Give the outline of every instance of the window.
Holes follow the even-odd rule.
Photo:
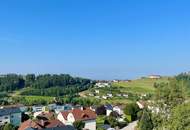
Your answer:
[[[8,117],[4,117],[4,119],[8,119]]]

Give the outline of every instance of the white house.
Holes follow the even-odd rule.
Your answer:
[[[122,109],[118,106],[114,106],[113,109],[113,111],[117,112],[119,115],[123,115],[124,113]]]
[[[100,83],[96,83],[95,86],[99,88],[108,87],[110,87],[110,84],[105,82],[106,83],[104,83],[98,82]]]
[[[108,97],[104,95],[101,97],[106,100],[108,99]]]
[[[137,101],[136,104],[140,107],[138,108],[143,109],[145,106],[144,102],[140,101]]]
[[[48,107],[49,110],[53,110],[57,108],[57,105],[55,104],[49,104]]]
[[[101,92],[99,90],[95,90],[95,93],[98,94]]]
[[[120,81],[118,80],[112,80],[112,82],[117,83]]]
[[[96,130],[96,113],[93,111],[89,109],[83,109],[85,110],[78,109],[74,109],[72,110],[61,112],[58,114],[57,119],[61,121],[63,124],[68,125],[74,125],[72,124],[76,121],[82,121],[86,124],[85,125],[84,129],[87,130]]]
[[[14,125],[15,126],[19,126],[21,123],[21,112],[20,108],[16,107],[17,108],[0,108],[0,126],[4,125],[6,123],[10,123]]]
[[[106,95],[110,98],[114,97],[113,96],[113,94],[109,93]]]
[[[128,98],[128,94],[123,94],[123,97]]]
[[[54,109],[56,114],[58,114],[63,111],[72,110],[73,108],[73,106],[69,104],[65,104],[67,105],[57,105],[56,109]]]
[[[123,95],[119,94],[116,94],[116,96],[121,97]]]
[[[32,108],[33,112],[39,112],[43,111],[44,106],[33,106]]]
[[[95,94],[91,93],[87,94],[90,96],[95,96]]]
[[[160,79],[162,77],[159,75],[149,75],[148,78],[151,79]]]
[[[112,111],[113,113],[113,106],[110,104],[105,105],[104,106],[106,109],[106,116],[109,116]]]

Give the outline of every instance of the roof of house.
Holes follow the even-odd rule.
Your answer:
[[[54,128],[59,128],[65,126],[63,123],[58,120],[52,120],[46,121],[40,120],[34,121],[29,119],[29,120],[26,121],[21,124],[18,130],[25,130],[29,128],[38,129],[52,128],[50,129]]]
[[[105,104],[105,108],[108,110],[113,110],[113,106],[111,104],[107,104],[106,106]]]
[[[16,107],[12,107],[8,108],[4,108],[0,109],[0,116],[9,115],[15,113],[21,113],[21,112],[20,108]]]
[[[93,111],[89,109],[83,109],[85,110],[77,109],[73,109],[73,110],[61,112],[61,113],[65,120],[66,119],[67,121],[67,117],[69,113],[72,113],[76,121],[83,120],[81,121],[87,120],[91,120],[96,119],[96,113]]]
[[[42,118],[46,118],[47,120],[55,118],[55,116],[53,112],[43,112],[37,116],[38,119]]]
[[[60,127],[58,128],[59,127],[53,128],[48,128],[42,130],[77,130],[72,126],[67,125],[67,126]]]

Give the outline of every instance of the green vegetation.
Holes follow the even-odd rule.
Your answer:
[[[99,115],[99,117],[98,115],[96,121],[97,127],[102,126],[104,124],[105,118],[107,116],[103,115]]]
[[[13,74],[7,74],[9,75],[4,75],[0,77],[0,91],[3,92],[12,92],[16,90],[19,90],[24,89],[18,94],[22,95],[26,95],[45,96],[55,96],[74,95],[79,92],[86,90],[90,87],[91,87],[91,80],[87,79],[79,78],[74,78],[69,75],[66,74],[54,75],[47,74],[36,76],[33,74],[29,74],[25,76]]]
[[[119,87],[119,88],[122,92],[141,93],[139,94],[143,93],[154,93],[155,90],[154,85],[155,83],[168,82],[168,79],[166,78],[157,79],[153,79],[143,78],[144,79],[140,79],[134,80],[130,82],[123,82],[113,83],[112,85],[115,87]]]
[[[145,109],[143,112],[143,113],[138,125],[139,125],[139,129],[142,130],[152,130],[153,128],[153,124],[151,119],[151,115],[150,112],[149,112]]]
[[[190,128],[190,124],[189,126],[190,120],[190,107],[189,103],[190,79],[190,75],[188,74],[181,74],[171,79],[170,79],[168,83],[159,83],[155,85],[155,90],[156,88],[154,100],[150,105],[158,110],[158,111],[155,112],[154,110],[150,111],[152,112],[144,110],[143,115],[142,115],[138,125],[139,130],[146,130],[144,129],[153,130],[151,129],[159,130],[163,129],[172,130],[179,130],[183,129],[184,130],[189,130]]]
[[[80,121],[75,121],[73,124],[74,127],[78,130],[82,130],[84,128],[85,124],[84,122]]]
[[[125,115],[127,115],[131,117],[131,121],[133,121],[137,120],[137,114],[140,110],[137,104],[135,103],[131,103],[127,105],[126,106],[124,110]]]
[[[114,104],[123,104],[123,105],[134,102],[142,98],[145,100],[151,99],[155,93],[156,88],[155,87],[154,88],[155,84],[164,83],[168,83],[168,78],[166,77],[164,77],[160,79],[154,79],[142,78],[144,79],[133,80],[129,82],[123,82],[113,83],[112,82],[111,87],[97,88],[91,88],[79,94],[83,97],[85,97],[85,96],[91,99],[96,99],[97,96],[99,96],[99,98],[102,98],[102,96],[106,96],[109,92],[110,93],[114,96],[112,98],[104,99],[101,100],[101,104],[107,104],[105,103]],[[94,92],[99,89],[99,93]],[[89,96],[89,94],[93,94],[93,96]],[[128,97],[122,96],[124,95],[128,95]],[[142,95],[146,95],[146,97],[142,97]]]
[[[190,104],[182,104],[184,105],[180,105],[173,109],[172,112],[171,116],[168,122],[169,122],[169,130],[189,130],[190,128]]]
[[[8,123],[4,125],[2,129],[3,130],[16,130],[16,128],[11,124]]]

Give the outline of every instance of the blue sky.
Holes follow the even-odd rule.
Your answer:
[[[140,76],[152,74],[171,75],[190,70],[190,62],[189,58],[190,54],[190,15],[189,0],[26,0],[8,0],[4,1],[0,1],[0,73],[18,73],[22,74],[31,73],[68,73],[74,76],[79,76],[97,79],[112,79],[119,78],[123,79],[140,77]]]

